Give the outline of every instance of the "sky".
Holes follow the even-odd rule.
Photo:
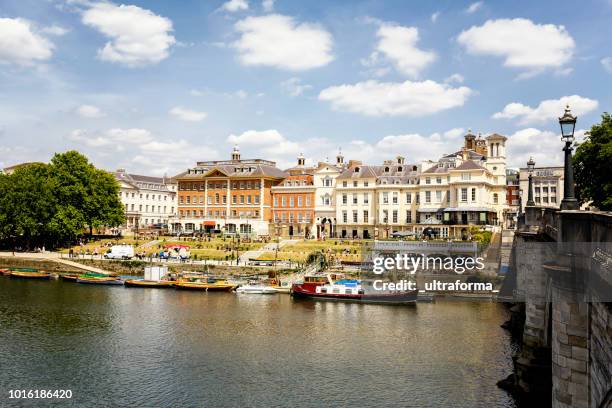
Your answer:
[[[340,148],[345,157],[376,165],[399,155],[414,163],[458,150],[468,129],[485,136],[494,132],[507,136],[507,160],[509,167],[523,167],[531,155],[539,166],[563,164],[558,119],[567,103],[578,117],[577,140],[612,106],[612,0],[574,1],[368,1],[210,0],[104,2],[84,0],[1,0],[0,5],[0,168],[26,161],[48,161],[54,153],[74,149],[86,154],[95,165],[110,170],[124,168],[133,174],[174,175],[203,160],[229,159],[233,146],[238,144],[243,158],[274,159],[282,169],[294,165],[301,152],[310,164],[334,159]]]

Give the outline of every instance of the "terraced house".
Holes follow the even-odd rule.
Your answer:
[[[126,222],[121,229],[125,231],[138,232],[153,227],[164,228],[175,215],[177,207],[177,184],[173,178],[146,176],[127,173],[125,169],[118,169],[114,174],[120,186],[120,198],[124,207]]]
[[[189,169],[177,178],[178,184],[178,217],[173,224],[174,231],[189,233],[198,231],[205,232],[216,232],[262,235],[269,235],[273,233],[270,229],[272,218],[272,187],[280,183],[287,175],[277,167],[275,162],[259,159],[241,159],[239,150],[236,146],[232,153],[231,160],[198,162],[195,167]]]
[[[315,188],[313,180],[314,168],[305,166],[305,159],[301,153],[297,160],[297,165],[284,171],[288,175],[280,184],[273,186],[271,191],[273,205],[272,209],[273,215],[274,231],[275,235],[292,238],[312,238],[315,236],[314,227],[314,206]]]

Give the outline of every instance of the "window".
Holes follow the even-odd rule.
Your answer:
[[[363,202],[364,204],[368,204],[369,202],[369,195],[368,193],[364,193],[363,198]]]
[[[556,193],[556,186],[551,186],[550,188],[550,192],[552,193]]]
[[[437,177],[436,179],[436,183],[439,184],[443,183],[442,182],[442,178],[441,177]]]
[[[347,187],[347,181],[343,181],[343,185],[342,183],[343,187]]]
[[[426,191],[425,194],[425,202],[427,203],[431,203],[431,191]]]
[[[347,211],[343,211],[342,214],[343,223],[347,223],[348,222],[347,219]]]
[[[392,197],[392,203],[394,204],[398,204],[398,194],[397,192],[393,192]]]
[[[461,179],[464,180],[471,180],[471,174],[469,173],[462,173]]]
[[[354,194],[353,195],[353,204],[358,204],[358,194],[356,193]]]
[[[286,197],[284,196],[282,197],[281,198],[281,206],[284,207],[286,206]]]
[[[355,209],[353,212],[353,222],[356,223],[358,222],[358,213]]]
[[[467,202],[467,188],[462,188],[461,191],[461,201],[463,202]]]
[[[406,193],[406,204],[411,204],[412,198],[412,194],[410,193]]]
[[[427,185],[428,184],[431,184],[431,180],[430,177],[426,177],[425,181]]]
[[[499,200],[498,195],[499,194],[495,193],[494,192],[493,197],[494,204],[498,204]],[[546,201],[544,202],[547,202],[547,198]]]
[[[219,204],[220,200],[220,196],[219,193],[215,193],[215,203],[218,204]]]
[[[477,189],[473,188],[471,190],[471,199],[474,203],[476,200],[476,190]]]
[[[255,195],[257,196],[254,196],[254,202],[255,204],[259,204],[260,203],[259,199],[260,200],[259,196]]]
[[[347,194],[343,194],[342,197],[342,204],[345,205],[347,204]]]
[[[410,210],[409,210],[407,211],[406,212],[406,223],[411,223],[412,221],[412,215]]]
[[[303,200],[302,196],[298,196],[297,203],[298,207],[302,207],[303,205]]]
[[[387,210],[383,210],[383,217],[382,221],[383,223],[387,223],[388,221],[388,212]]]
[[[397,223],[398,221],[398,212],[397,210],[393,210],[392,215],[392,221],[393,223]]]
[[[329,194],[326,194],[326,195],[322,197],[323,201],[323,204],[329,206],[331,202],[331,198]]]
[[[332,182],[331,178],[327,177],[323,180],[323,183],[325,187],[330,187],[332,186]]]
[[[222,198],[222,203],[225,204],[227,203],[227,199],[226,195],[223,195]]]
[[[247,197],[247,204],[251,204],[252,202],[252,197],[253,196],[249,195],[245,197]]]
[[[307,196],[305,200],[306,206],[309,207],[311,206],[311,201],[310,197]]]
[[[289,205],[290,207],[294,207],[294,198],[295,197],[291,196],[289,198]]]
[[[358,187],[358,181],[353,181],[353,187]]]
[[[442,191],[436,191],[436,202],[438,202],[438,203],[442,201]]]
[[[363,221],[364,223],[368,223],[369,221],[369,215],[368,210],[364,210],[363,213]]]
[[[237,197],[238,196],[234,195],[232,197],[232,202],[233,204],[237,204]],[[278,205],[278,201],[277,197],[274,197],[274,205],[276,206]]]
[[[368,182],[366,181],[364,181],[364,187],[368,187]]]
[[[383,192],[382,195],[382,200],[383,204],[388,204],[389,202],[388,192]]]

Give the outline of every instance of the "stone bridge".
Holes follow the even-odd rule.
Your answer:
[[[612,408],[612,214],[580,211],[564,211],[534,207],[526,207],[525,215],[515,236],[509,270],[502,294],[514,303],[512,325],[522,347],[514,359],[515,374],[499,384],[532,406],[572,407],[597,408]]]

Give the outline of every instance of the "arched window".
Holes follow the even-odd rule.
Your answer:
[[[397,170],[398,172],[402,172],[403,171],[403,167],[401,166],[399,166]]]
[[[384,171],[387,173],[389,172],[389,167],[385,167]]]

